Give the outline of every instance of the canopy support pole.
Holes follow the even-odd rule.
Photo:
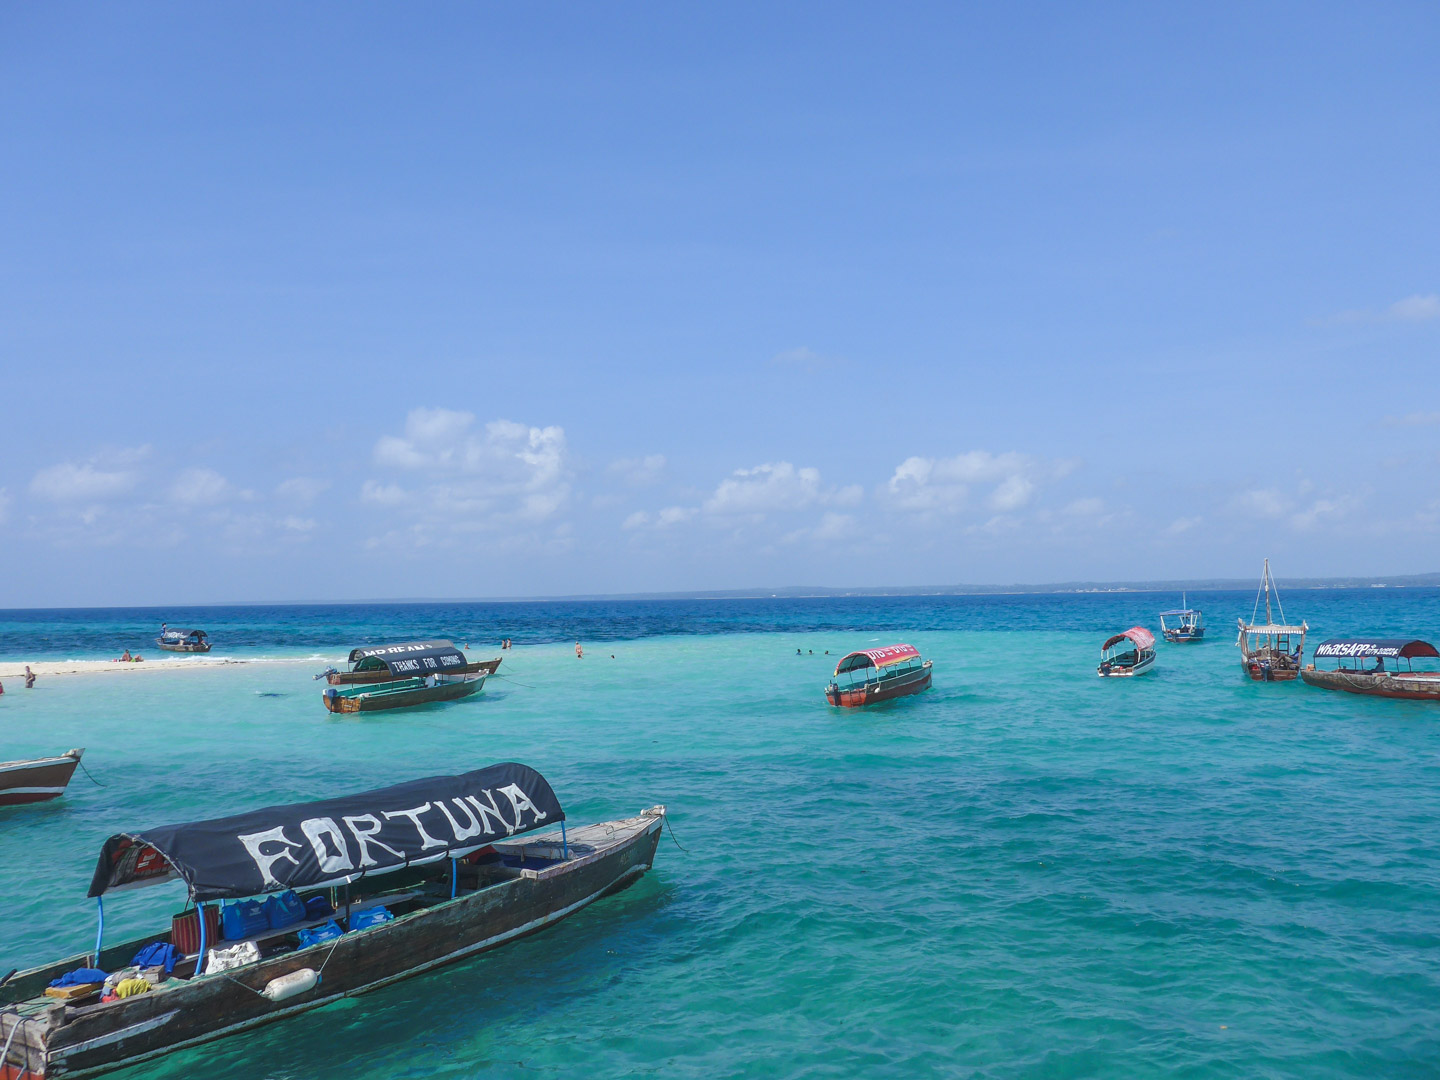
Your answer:
[[[452,857],[451,861],[452,865],[452,884],[451,899],[454,899],[458,893],[458,860]]]
[[[203,970],[206,945],[206,922],[203,902],[196,902],[196,912],[199,923],[199,941],[194,975],[198,976]]]
[[[104,925],[103,896],[97,896],[97,932],[93,967],[98,968],[99,964],[102,945]]]
[[[563,818],[561,822],[562,838],[562,858],[568,861],[568,840],[566,834],[566,828]]]

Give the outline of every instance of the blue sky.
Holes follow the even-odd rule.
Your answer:
[[[814,584],[857,585],[1251,576],[1267,553],[1283,576],[1437,571],[1440,546],[1440,11],[1430,5],[619,5],[0,5],[0,409],[0,606],[411,596],[501,596]]]

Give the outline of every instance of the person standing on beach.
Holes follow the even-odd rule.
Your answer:
[[[26,689],[33,688],[37,676],[32,671],[29,665],[25,665],[25,670],[24,679]]]
[[[583,658],[583,650],[580,642],[578,640],[575,644],[575,654],[577,658]]]

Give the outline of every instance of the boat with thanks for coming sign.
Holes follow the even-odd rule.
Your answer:
[[[306,1012],[451,963],[540,930],[635,882],[651,868],[665,818],[665,808],[567,831],[565,813],[544,777],[523,764],[505,763],[458,775],[432,777],[323,801],[271,807],[220,819],[114,834],[102,846],[90,887],[100,915],[94,951],[0,978],[0,1080],[89,1077]],[[191,905],[164,930],[105,947],[103,899],[117,891],[179,881]],[[219,926],[236,930],[237,938],[215,941]],[[217,921],[216,901],[234,901]]]
[[[838,662],[831,682],[826,688],[826,698],[829,704],[839,707],[863,706],[922,692],[931,686],[932,661],[922,659],[918,650],[909,644],[897,644],[882,648],[849,653]]]
[[[393,645],[355,648],[348,656],[349,669],[344,671],[331,668],[314,678],[325,678],[329,685],[362,685],[393,681],[396,677],[383,657],[390,656],[401,656],[406,653],[413,655],[423,650],[455,648],[449,639]],[[467,663],[461,668],[446,669],[449,674],[494,674],[502,659],[498,658]]]
[[[1440,660],[1440,651],[1431,643],[1416,639],[1331,639],[1320,644],[1313,654],[1316,661],[1329,658],[1338,662],[1335,669],[1320,669],[1314,662],[1301,669],[1300,676],[1307,685],[1365,695],[1393,698],[1440,701],[1440,671],[1414,668],[1415,660]],[[1374,661],[1367,668],[1366,661]]]
[[[84,748],[76,748],[57,756],[35,759],[0,762],[0,806],[25,804],[53,800],[63,794],[84,753]]]
[[[1100,677],[1125,677],[1141,675],[1155,664],[1155,640],[1152,632],[1145,628],[1136,626],[1108,638],[1102,647],[1101,660],[1096,670]]]
[[[1240,619],[1237,645],[1242,651],[1242,665],[1247,675],[1254,681],[1289,681],[1298,678],[1302,663],[1307,624],[1286,624],[1282,605],[1270,574],[1269,561],[1265,558],[1261,584],[1250,624]],[[1257,622],[1261,591],[1264,597],[1267,618],[1263,624]],[[1282,622],[1274,622],[1271,603],[1272,589]]]
[[[377,647],[367,651],[367,656],[382,664],[386,680],[337,688],[329,685],[322,693],[322,700],[330,713],[350,713],[396,709],[459,699],[473,695],[482,689],[490,670],[473,670],[461,651],[448,641],[432,641]]]

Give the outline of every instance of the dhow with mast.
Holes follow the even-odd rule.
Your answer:
[[[1255,681],[1289,681],[1298,678],[1303,660],[1304,640],[1309,626],[1303,621],[1297,625],[1287,624],[1278,591],[1271,576],[1268,558],[1265,558],[1261,584],[1250,623],[1240,620],[1237,644],[1242,653],[1242,664],[1248,676]],[[1266,618],[1263,624],[1256,621],[1262,592],[1266,611]],[[1276,624],[1272,610],[1272,590],[1275,606],[1279,611],[1280,622]]]

